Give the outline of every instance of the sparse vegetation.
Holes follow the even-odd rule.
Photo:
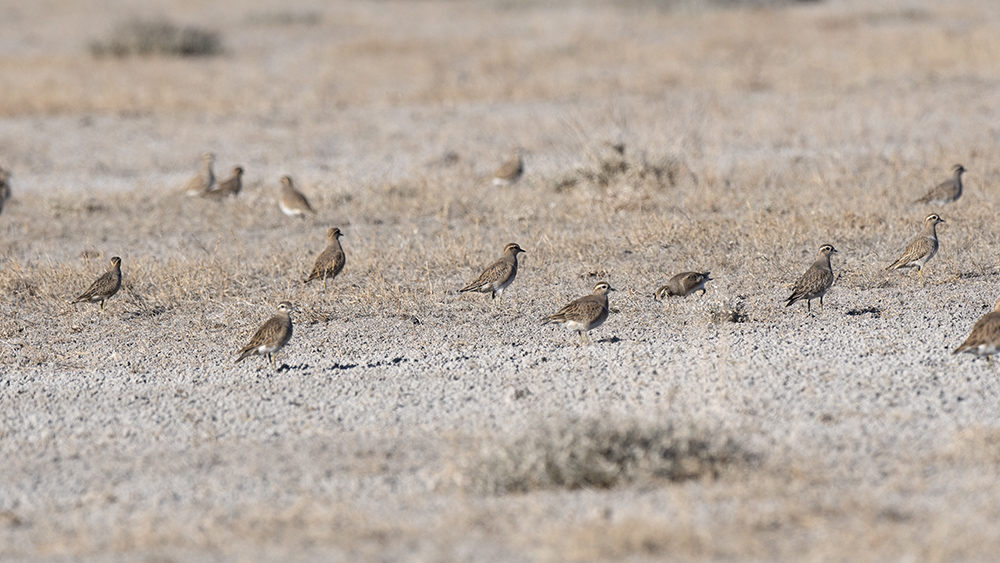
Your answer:
[[[96,60],[80,48],[135,3],[53,0],[7,9],[0,67],[17,84],[0,90],[0,152],[18,183],[0,218],[0,452],[6,464],[0,491],[0,558],[327,560],[991,560],[998,551],[1000,404],[995,368],[949,352],[997,297],[1000,169],[995,161],[1000,14],[990,0],[925,3],[919,10],[860,2],[768,3],[768,9],[655,8],[655,2],[410,2],[162,3],[174,21],[219,25],[228,56],[194,61],[171,55]],[[943,210],[942,246],[922,286],[913,273],[884,272],[887,261],[913,237],[926,210],[912,203],[959,161],[970,169],[966,196]],[[573,334],[537,322],[600,281],[612,282],[612,315],[584,347]],[[294,302],[295,337],[279,356],[280,372],[231,357],[284,298]],[[245,190],[222,203],[176,196],[204,150],[218,151],[220,176],[237,163],[247,167]],[[486,296],[455,293],[513,240],[528,250],[501,309]],[[824,308],[783,307],[792,285],[824,242],[840,249]],[[328,291],[301,284],[332,225],[343,229],[347,266]],[[106,306],[67,303],[105,270],[112,255],[123,256],[124,287]],[[319,216],[290,222],[273,200],[281,174],[293,174]],[[712,270],[706,295],[655,301],[653,290],[683,270]],[[487,176],[514,145],[525,147],[527,175],[514,187],[493,189]]]
[[[131,19],[116,25],[104,40],[91,40],[89,47],[91,54],[97,57],[106,57],[149,56],[153,55],[191,57],[216,55],[222,52],[222,41],[218,32],[194,26],[179,26],[165,19],[146,20],[138,19]]]
[[[660,479],[671,481],[717,477],[723,470],[736,466],[745,467],[754,457],[741,446],[738,440],[716,429],[700,428],[688,422],[647,422],[602,418],[546,421],[509,443],[488,443],[473,455],[479,456],[466,470],[466,478],[474,490],[491,494],[520,493],[549,489],[575,489],[586,488],[609,489],[634,483]]]

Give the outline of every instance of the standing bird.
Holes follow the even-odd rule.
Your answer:
[[[821,310],[823,306],[823,297],[833,283],[834,279],[831,263],[831,254],[839,252],[831,245],[825,244],[819,248],[819,256],[798,281],[795,285],[791,296],[787,299],[786,308],[802,298],[807,300],[807,311],[811,311],[811,300],[819,297]]]
[[[2,213],[5,202],[11,197],[10,178],[10,172],[0,166],[0,213]]]
[[[502,294],[507,287],[512,284],[517,274],[518,268],[517,254],[526,252],[515,243],[508,243],[504,248],[503,256],[483,271],[476,280],[458,291],[465,292],[474,291],[482,293],[490,293],[492,298],[498,298],[498,307],[502,306]]]
[[[961,197],[963,189],[962,178],[962,174],[967,170],[960,164],[953,165],[953,176],[940,184],[934,188],[924,196],[916,200],[915,203],[927,203],[933,205],[942,205],[956,201]]]
[[[121,266],[121,258],[116,256],[111,259],[111,268],[94,282],[87,290],[75,298],[71,303],[76,303],[85,301],[90,302],[100,302],[102,314],[103,315],[105,311],[105,301],[118,292],[121,286],[122,277]]]
[[[231,196],[237,195],[242,190],[242,176],[245,170],[241,167],[237,166],[233,168],[231,177],[219,183],[216,189],[207,191],[202,193],[203,196],[218,200]]]
[[[287,301],[283,301],[278,304],[278,312],[261,326],[247,345],[238,352],[239,356],[234,363],[238,363],[250,355],[266,355],[271,364],[273,370],[277,371],[274,355],[286,345],[292,336],[292,322],[290,316],[293,305]]]
[[[936,225],[945,222],[937,213],[931,213],[925,217],[921,234],[910,242],[901,255],[895,262],[886,267],[886,271],[903,268],[917,267],[920,281],[923,282],[922,269],[931,258],[938,252],[939,244],[936,232]]]
[[[542,319],[542,325],[553,323],[561,324],[569,330],[578,332],[582,342],[589,344],[587,332],[602,325],[608,316],[609,312],[608,292],[615,291],[607,282],[601,281],[596,284],[592,294],[577,299],[565,306],[556,313]]]
[[[199,196],[211,189],[215,182],[215,176],[213,170],[213,166],[215,159],[215,154],[211,152],[205,152],[202,157],[202,165],[197,175],[190,180],[185,187],[185,191],[188,196]]]
[[[327,276],[334,280],[341,271],[345,264],[345,255],[339,240],[342,234],[339,228],[330,228],[327,233],[328,245],[320,254],[315,261],[313,268],[309,276],[303,283],[307,284],[313,280],[322,278],[325,291],[327,288]]]
[[[972,353],[981,356],[986,356],[989,362],[992,362],[992,355],[1000,352],[1000,299],[995,304],[993,310],[982,317],[975,324],[967,339],[957,348],[952,353],[957,354],[961,352]]]
[[[669,296],[678,296],[685,297],[696,291],[701,291],[702,297],[706,292],[705,283],[713,280],[709,277],[710,272],[683,272],[674,276],[668,280],[667,284],[656,290],[655,295],[657,301]]]
[[[492,184],[498,186],[507,186],[512,185],[518,181],[523,175],[524,169],[524,165],[520,149],[514,149],[512,157],[504,163],[493,173]]]
[[[288,216],[296,216],[305,217],[306,213],[314,215],[315,212],[304,195],[295,188],[291,177],[287,175],[281,177],[281,192],[279,200],[279,206],[282,212]]]

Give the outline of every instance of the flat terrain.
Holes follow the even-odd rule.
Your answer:
[[[865,2],[851,0],[724,7],[693,2],[371,1],[163,2],[151,13],[136,2],[0,2],[0,166],[11,170],[13,195],[0,216],[0,559],[7,561],[602,561],[705,560],[980,561],[1000,559],[1000,369],[981,359],[950,354],[1000,295],[1000,5],[990,0]],[[88,47],[131,18],[161,18],[218,32],[224,52],[212,57],[92,57]],[[612,283],[611,316],[581,347],[573,333],[538,321],[603,280]],[[294,335],[273,372],[261,357],[233,364],[234,355],[283,300],[294,302]],[[205,150],[216,152],[219,178],[239,164],[246,169],[243,193],[222,203],[182,195]],[[485,295],[457,293],[510,243],[526,249],[501,309]],[[932,210],[942,215],[941,248],[920,284],[915,271],[886,271]],[[824,242],[835,245],[835,284],[820,307],[783,303]],[[329,287],[302,284],[333,225],[342,229],[348,266]],[[122,257],[125,286],[106,306],[68,303],[106,269],[112,256]],[[654,290],[682,270],[711,270],[706,296],[656,302]],[[911,203],[949,175],[956,162],[968,168],[963,198],[942,208]],[[289,173],[318,211],[315,217],[292,220],[277,210],[279,177]],[[525,153],[526,175],[514,187],[492,188],[490,174],[517,146]]]

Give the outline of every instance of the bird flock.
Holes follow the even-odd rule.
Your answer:
[[[559,324],[579,335],[581,343],[589,344],[588,332],[602,325],[610,313],[608,293],[616,290],[606,281],[598,281],[591,294],[575,299],[555,313],[541,319],[542,324]],[[275,370],[275,356],[292,338],[291,301],[281,301],[274,316],[267,320],[237,354],[236,363],[252,355],[264,355]],[[810,313],[812,300],[818,299],[822,311],[824,296],[835,282],[831,259],[838,252],[831,243],[820,246],[817,258],[797,281],[785,303],[786,307],[804,299]],[[518,254],[527,252],[514,242],[505,245],[502,256],[482,271],[478,278],[457,291],[490,294],[502,308],[503,292],[515,281],[518,270]],[[219,200],[236,196],[241,192],[244,169],[240,166],[233,167],[231,176],[217,183],[213,168],[216,156],[208,151],[202,157],[199,171],[185,186],[184,191],[188,196]],[[924,217],[922,230],[885,269],[916,268],[922,284],[926,265],[940,250],[936,226],[946,221],[935,212]],[[954,350],[954,354],[965,352],[987,357],[992,362],[992,355],[1000,352],[1000,299],[991,311],[977,321],[967,339]],[[345,267],[346,258],[339,239],[344,235],[339,228],[334,227],[327,230],[327,246],[318,256],[304,284],[321,279],[325,291]],[[100,303],[103,316],[106,301],[118,292],[122,284],[121,257],[111,258],[111,268],[70,302]],[[687,271],[676,274],[653,293],[656,300],[672,297],[686,297],[696,292],[706,293],[705,283],[713,280],[708,272]],[[278,206],[285,215],[292,217],[312,216],[316,213],[306,197],[297,190],[291,176],[281,176]],[[913,202],[934,205],[944,205],[959,200],[963,191],[962,175],[967,169],[956,163],[951,177]],[[493,173],[492,185],[510,186],[520,181],[525,169],[521,148],[516,148],[510,158]],[[0,214],[11,195],[9,171],[0,167]]]

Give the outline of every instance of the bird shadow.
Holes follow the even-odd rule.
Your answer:
[[[882,312],[881,308],[874,306],[870,306],[863,308],[854,308],[849,310],[845,312],[846,315],[851,316],[857,316],[869,314],[875,317],[880,317]]]

